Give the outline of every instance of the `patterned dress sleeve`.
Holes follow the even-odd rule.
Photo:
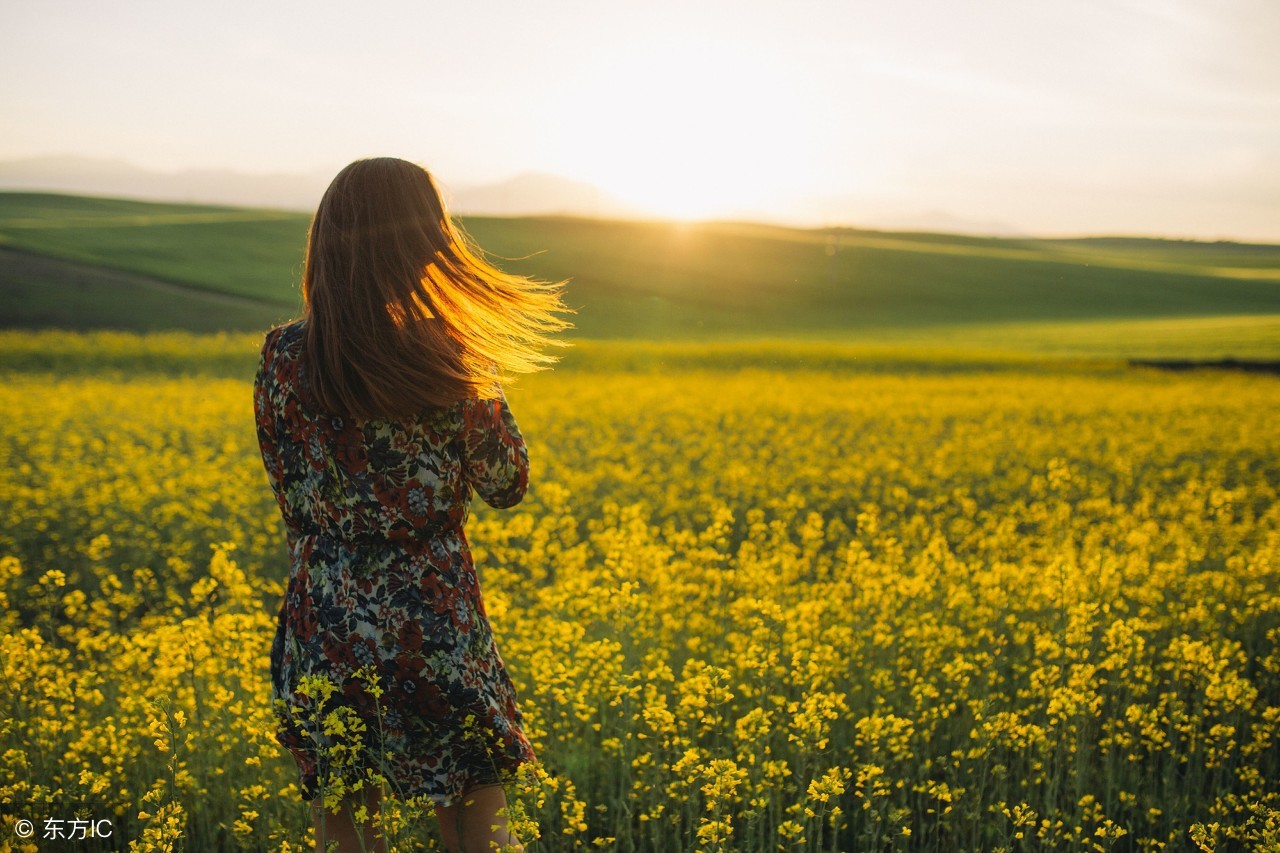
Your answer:
[[[273,493],[278,500],[280,496],[282,473],[274,432],[275,426],[275,416],[267,384],[271,363],[270,354],[279,331],[274,330],[268,333],[264,342],[254,383],[254,407],[257,437],[268,480]]]
[[[463,404],[463,435],[464,463],[467,480],[486,503],[495,508],[506,508],[518,504],[524,496],[528,481],[528,458],[525,443],[505,398],[501,393],[497,399],[483,400],[469,397]]]
[[[293,512],[284,493],[284,462],[280,456],[280,449],[278,429],[279,412],[277,407],[279,390],[277,372],[279,368],[279,338],[283,331],[276,327],[266,334],[266,338],[262,345],[262,354],[253,383],[253,419],[257,426],[257,445],[262,453],[262,465],[266,470],[266,479],[284,520],[284,532],[291,554],[297,541],[297,529],[292,522]]]

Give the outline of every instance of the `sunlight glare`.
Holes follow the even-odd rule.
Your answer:
[[[821,136],[822,107],[808,102],[807,89],[790,69],[771,58],[712,41],[671,41],[648,52],[612,56],[566,97],[565,111],[577,125],[577,146],[563,169],[597,185],[624,202],[657,215],[685,219],[697,219],[766,207],[775,196],[809,191],[817,177],[814,164],[821,160],[809,149]]]

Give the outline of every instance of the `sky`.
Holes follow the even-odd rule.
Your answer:
[[[367,0],[361,8],[328,2],[0,0],[0,161],[55,154],[110,158],[153,169],[224,168],[253,173],[332,173],[359,156],[400,156],[426,165],[446,187],[499,181],[524,172],[545,172],[592,183],[624,202],[658,215],[753,218],[813,225],[911,222],[925,216],[1044,236],[1111,233],[1280,241],[1280,3],[1275,0],[725,0],[454,0]]]

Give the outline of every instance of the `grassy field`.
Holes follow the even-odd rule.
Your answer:
[[[465,227],[511,271],[568,281],[568,302],[578,310],[575,335],[583,338],[727,341],[777,338],[990,349],[1101,357],[1280,358],[1280,247],[1132,239],[1018,240],[836,229],[804,230],[734,224],[688,225],[553,218],[507,219],[471,217]],[[294,213],[11,193],[0,195],[0,252],[0,325],[38,327],[259,331],[297,311],[299,278],[308,216]]]
[[[541,772],[509,789],[529,850],[926,851],[1275,849],[1280,828],[1280,381],[1216,370],[1177,375],[1102,360],[785,341],[769,343],[581,342],[557,371],[528,377],[507,394],[529,444],[533,479],[524,503],[506,512],[475,505],[468,529],[496,636],[519,693]],[[269,647],[289,565],[285,540],[256,449],[250,391],[258,335],[7,333],[0,337],[0,514],[0,680],[0,803],[59,797],[87,802],[138,850],[314,850],[291,759],[273,739],[267,696]],[[429,808],[413,803],[390,811],[396,851],[440,849]],[[31,814],[0,805],[0,824]]]
[[[129,329],[137,331],[186,330],[197,332],[262,328],[292,315],[292,309],[255,299],[209,290],[200,290],[148,276],[0,248],[0,289],[5,301],[0,308],[0,326],[73,330],[110,329]]]

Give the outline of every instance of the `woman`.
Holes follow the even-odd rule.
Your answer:
[[[401,159],[358,160],[341,171],[327,190],[311,223],[302,286],[304,316],[267,333],[255,385],[255,413],[262,458],[286,528],[292,567],[271,652],[272,700],[278,719],[277,738],[295,756],[304,799],[311,800],[319,848],[337,838],[340,850],[368,849],[380,796],[366,777],[379,772],[397,797],[425,797],[434,803],[444,841],[451,850],[488,850],[490,841],[518,846],[498,812],[507,804],[502,786],[522,763],[533,761],[513,686],[493,640],[463,527],[472,490],[497,509],[512,506],[524,496],[529,472],[525,444],[500,387],[509,373],[540,369],[553,360],[538,350],[563,328],[561,286],[504,274],[487,263],[450,219],[427,170]],[[322,788],[345,795],[337,816],[323,809]],[[358,828],[353,816],[362,804],[370,816]],[[336,685],[328,697],[316,678]]]

